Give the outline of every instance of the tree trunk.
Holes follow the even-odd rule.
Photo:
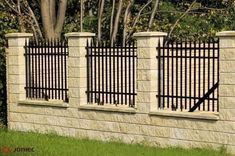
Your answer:
[[[111,45],[112,45],[116,42],[116,38],[118,30],[119,22],[120,17],[122,8],[122,2],[124,1],[120,0],[119,1],[118,9],[116,14],[114,26],[111,40]]]
[[[156,0],[154,7],[151,14],[149,22],[147,31],[149,31],[151,29],[155,15],[156,15],[156,12],[159,4],[159,0]]]
[[[25,32],[24,24],[22,18],[21,10],[20,1],[22,0],[17,0],[17,5],[18,15],[18,19],[20,32]]]
[[[102,17],[104,6],[104,0],[99,0],[99,4],[98,15],[98,37],[97,35],[98,39],[98,43],[99,42],[101,41],[101,37],[102,33],[101,35],[102,29],[101,31],[102,27],[102,24],[101,26],[102,21]]]
[[[123,47],[125,45],[126,41],[126,34],[127,22],[130,11],[130,7],[132,3],[132,0],[130,0],[127,7],[125,11],[123,23],[123,42],[122,40],[123,44]]]
[[[112,0],[112,9],[110,21],[110,41],[112,37],[113,27],[114,14],[115,6],[115,0]]]
[[[55,28],[55,36],[56,38],[60,38],[61,33],[63,28],[65,17],[67,5],[67,0],[60,0],[60,4],[59,4],[57,16],[57,20]]]
[[[51,39],[55,37],[54,33],[54,29],[51,21],[50,6],[50,1],[46,0],[41,0],[41,13],[43,26],[45,34],[45,36],[47,39]]]
[[[84,9],[83,4],[84,6],[83,0],[80,0],[80,32],[83,32],[83,7]]]

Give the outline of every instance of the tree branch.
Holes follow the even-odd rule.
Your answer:
[[[172,27],[169,33],[168,34],[168,38],[170,38],[173,31],[181,19],[190,11],[191,11],[191,10],[193,6],[196,2],[198,0],[194,0],[187,10],[178,18]]]

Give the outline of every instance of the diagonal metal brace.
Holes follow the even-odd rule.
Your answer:
[[[192,112],[196,110],[205,100],[206,99],[210,96],[210,94],[214,92],[216,88],[217,90],[218,86],[218,81],[216,84],[215,83],[211,89],[209,89],[209,90],[203,97],[199,99],[199,101],[188,111],[191,112]]]

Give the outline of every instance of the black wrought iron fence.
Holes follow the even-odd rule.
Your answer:
[[[134,42],[124,46],[112,46],[107,43],[101,43],[97,44],[93,42],[87,44],[87,63],[88,67],[87,68],[87,89],[88,103],[96,103],[99,105],[109,104],[122,105],[128,105],[133,108],[135,104],[136,88],[136,63],[137,57],[136,50],[136,46]]]
[[[158,44],[158,57],[157,55],[159,69],[158,76],[158,100],[158,107],[163,109],[178,110],[185,110],[191,112],[196,110],[203,111],[219,111],[218,96],[219,70],[219,40],[211,39],[208,42],[204,41],[193,42],[191,41],[182,41],[168,42],[164,41],[163,45]]]
[[[63,40],[55,40],[53,41],[40,41],[38,42],[34,41],[30,41],[25,45],[26,51],[25,55],[26,67],[26,97],[32,99],[47,99],[45,100],[54,99],[59,100],[68,101],[67,90],[68,92],[67,79],[67,66],[68,48],[67,41]]]

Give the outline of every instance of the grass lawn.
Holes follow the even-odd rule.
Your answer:
[[[8,131],[0,128],[0,155],[16,155],[16,156],[23,155],[52,156],[86,156],[230,156],[223,150],[216,151],[209,149],[193,149],[169,148],[158,148],[145,146],[136,144],[130,145],[125,144],[116,142],[104,142],[92,140],[71,138],[67,137],[58,136],[53,134],[40,134],[36,133]],[[13,150],[17,150],[19,152],[13,152]],[[6,152],[3,154],[3,149]]]

